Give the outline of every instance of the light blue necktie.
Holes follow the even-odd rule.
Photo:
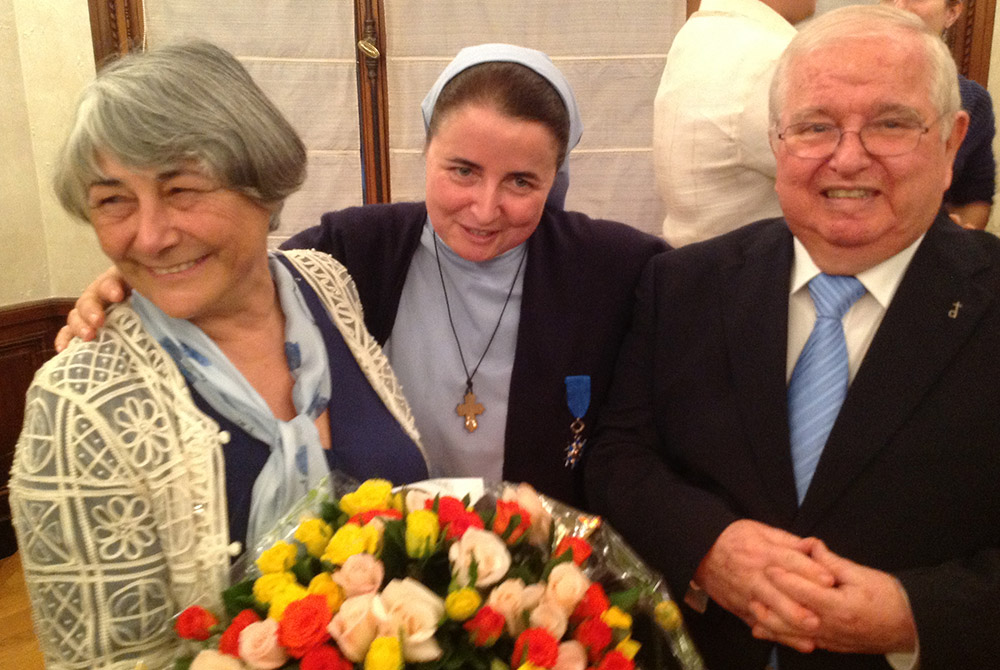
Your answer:
[[[846,395],[849,377],[847,347],[841,318],[865,292],[865,288],[855,277],[821,274],[809,281],[809,288],[816,310],[816,320],[812,331],[797,361],[790,380],[788,390],[789,421],[792,459],[799,504],[804,499],[827,439]]]

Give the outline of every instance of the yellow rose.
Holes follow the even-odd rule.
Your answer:
[[[293,545],[287,542],[278,540],[271,548],[264,551],[256,560],[256,564],[262,574],[277,573],[284,572],[290,570],[295,562],[297,552],[297,548]]]
[[[402,513],[404,510],[405,504],[405,500],[404,493],[401,491],[392,495],[390,501],[390,507],[393,509]]]
[[[297,583],[287,585],[275,594],[272,598],[268,612],[268,618],[280,621],[288,605],[295,601],[300,600],[309,594],[306,588]]]
[[[355,523],[347,523],[337,530],[330,540],[322,556],[322,560],[341,566],[350,556],[361,553],[377,554],[381,538],[381,532],[376,524],[367,524],[363,527]]]
[[[404,667],[401,646],[399,639],[395,637],[383,637],[375,638],[369,648],[364,660],[364,670],[399,670]]]
[[[430,510],[425,510],[412,511],[406,518],[405,542],[407,555],[413,558],[422,558],[431,554],[437,542],[440,528],[437,514]]]
[[[482,598],[476,589],[469,587],[465,587],[449,593],[445,601],[445,606],[446,612],[449,618],[456,621],[464,621],[471,617],[479,608],[482,602]]]
[[[344,599],[344,593],[341,587],[332,578],[331,574],[326,572],[320,572],[311,580],[307,590],[309,594],[317,594],[325,596],[330,607],[333,613],[339,611]]]
[[[621,629],[630,629],[632,626],[632,617],[627,613],[615,605],[601,614],[602,621],[612,628]]]
[[[271,602],[274,595],[287,586],[296,583],[296,577],[290,572],[281,572],[264,574],[254,582],[253,589],[253,596],[258,602],[266,604]]]
[[[639,642],[629,637],[622,640],[615,646],[615,650],[619,652],[628,659],[632,660],[638,652],[641,646]]]
[[[660,627],[669,632],[677,629],[681,625],[682,619],[681,613],[677,605],[673,601],[665,600],[657,604],[654,609],[654,619]]]
[[[389,481],[381,479],[369,479],[360,485],[357,490],[342,497],[339,504],[340,508],[350,517],[370,510],[385,509],[390,507],[392,500],[392,485]]]
[[[366,524],[362,528],[362,537],[365,547],[364,552],[377,556],[381,553],[382,540],[384,535],[385,525],[381,519],[376,518]]]
[[[321,557],[329,541],[333,534],[332,528],[324,521],[318,518],[312,518],[303,521],[296,530],[294,538],[304,545],[309,555],[317,558]]]

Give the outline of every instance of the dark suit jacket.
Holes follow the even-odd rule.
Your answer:
[[[797,506],[790,453],[786,398],[787,311],[792,239],[782,219],[762,221],[712,241],[683,248],[653,260],[641,283],[633,329],[623,347],[620,365],[586,464],[589,499],[655,567],[664,572],[676,597],[683,596],[698,564],[725,526],[740,518],[751,518],[803,536],[818,536],[834,551],[856,562],[896,574],[906,589],[915,616],[921,648],[921,670],[999,667],[1000,651],[1000,404],[996,390],[1000,377],[1000,241],[988,234],[964,231],[940,214],[918,249],[851,386],[801,508]],[[753,640],[746,624],[712,603],[704,615],[685,609],[688,624],[711,670],[763,668],[771,645]],[[888,668],[882,656],[801,655],[783,648],[780,668]]]
[[[584,436],[588,437],[607,393],[622,340],[630,322],[636,285],[647,260],[667,248],[663,241],[620,223],[591,219],[582,214],[546,208],[538,227],[529,239],[520,318],[509,398],[503,478],[512,481],[527,481],[544,493],[579,507],[584,504],[579,469],[572,471],[563,466],[564,449],[570,440],[573,417],[566,405],[565,380],[566,375],[590,375],[592,392]],[[391,335],[405,278],[427,216],[423,202],[359,207],[325,214],[320,224],[293,237],[282,246],[313,248],[330,253],[347,267],[358,287],[369,330],[381,344]]]

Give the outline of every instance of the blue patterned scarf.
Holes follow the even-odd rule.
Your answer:
[[[189,321],[170,317],[137,292],[133,292],[132,305],[149,333],[172,357],[187,380],[211,407],[255,438],[270,446],[270,455],[253,486],[246,547],[253,548],[260,537],[274,526],[292,504],[330,472],[314,421],[326,409],[330,396],[330,374],[328,357],[322,336],[292,274],[271,254],[269,265],[285,318],[285,353],[294,381],[292,400],[298,415],[288,422],[277,419],[261,396],[205,333]]]

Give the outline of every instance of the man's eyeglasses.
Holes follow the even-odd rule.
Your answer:
[[[921,120],[898,118],[881,119],[867,123],[857,131],[846,131],[836,125],[820,122],[806,122],[789,125],[782,131],[777,133],[777,137],[784,142],[789,153],[798,157],[816,159],[827,158],[834,154],[844,134],[851,132],[857,133],[862,145],[868,153],[874,156],[887,157],[899,156],[911,152],[918,146],[920,139],[941,117],[925,125]]]

